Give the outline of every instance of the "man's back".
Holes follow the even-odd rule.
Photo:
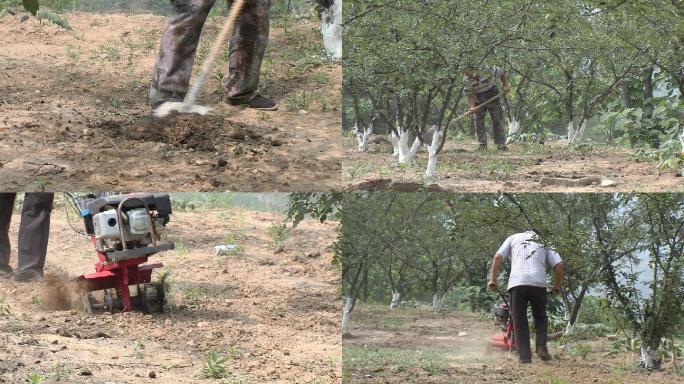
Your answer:
[[[542,287],[547,288],[547,283],[546,266],[553,268],[558,262],[562,261],[559,255],[554,251],[546,248],[541,244],[534,241],[536,234],[531,231],[516,234],[509,236],[498,251],[505,259],[511,259],[511,271],[508,285],[508,289],[522,285]]]

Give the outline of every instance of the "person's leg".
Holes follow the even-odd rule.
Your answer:
[[[16,193],[0,193],[0,275],[8,275],[13,271],[9,265],[11,249],[11,242],[9,238],[9,230],[13,208],[16,196]]]
[[[530,302],[535,323],[536,332],[535,339],[536,351],[545,361],[551,356],[548,356],[547,343],[548,319],[546,310],[547,304],[547,292],[545,288],[539,287],[530,287]]]
[[[257,97],[261,65],[267,45],[270,25],[269,16],[270,0],[246,0],[243,9],[237,21],[231,37],[229,52],[229,70],[228,75],[224,80],[224,86],[227,92],[228,100],[231,104],[248,104],[252,107],[263,109],[275,109],[275,104],[272,100],[261,97],[254,101],[255,106],[249,102]]]
[[[505,138],[503,124],[503,112],[500,100],[500,98],[493,101],[487,106],[490,116],[492,120],[493,132],[494,140],[498,148],[503,150],[506,149]],[[494,97],[499,92],[496,90],[492,93],[491,97]]]
[[[149,97],[152,107],[156,107],[166,101],[182,101],[188,90],[196,51],[203,25],[215,0],[172,0],[174,15],[170,17],[162,34],[159,54],[154,69],[152,84]]]
[[[50,217],[53,205],[54,193],[26,193],[24,198],[21,221],[19,231],[18,254],[18,271],[15,275],[15,279],[22,280],[24,276],[28,279],[40,276],[42,276],[47,252],[50,222]]]
[[[480,148],[483,149],[487,147],[487,135],[485,125],[485,107],[475,112],[475,121],[476,133]],[[476,106],[479,106],[482,101],[481,95],[476,95],[477,102]]]
[[[516,347],[521,362],[531,362],[531,353],[529,335],[529,326],[527,316],[528,298],[526,286],[518,286],[510,289],[511,313],[514,330],[514,335]]]

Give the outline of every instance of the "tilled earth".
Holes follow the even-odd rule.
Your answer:
[[[549,362],[542,362],[534,357],[531,365],[519,365],[515,351],[509,355],[507,351],[496,349],[490,346],[491,336],[502,332],[495,325],[470,312],[433,313],[428,310],[402,309],[389,310],[375,305],[357,305],[352,314],[352,337],[344,339],[345,359],[344,363],[345,382],[354,383],[576,383],[584,384],[593,383],[683,383],[684,379],[673,372],[671,362],[666,362],[662,372],[647,372],[639,370],[636,365],[637,356],[626,352],[609,354],[611,342],[603,338],[582,341],[592,349],[584,358],[572,355],[551,343],[549,350],[555,359]],[[437,353],[441,358],[439,362],[425,366],[407,365],[400,360],[374,361],[364,360],[350,352],[353,348],[372,350],[382,349],[387,357],[394,350],[414,355]]]
[[[200,99],[199,104],[215,107],[214,116],[187,115],[147,125],[147,135],[128,135],[128,131],[144,126],[151,111],[146,99],[165,17],[148,15],[65,13],[74,30],[67,31],[49,23],[39,23],[33,16],[21,23],[20,15],[0,17],[0,174],[4,191],[59,190],[147,190],[152,183],[159,190],[188,191],[221,190],[252,191],[315,191],[340,189],[342,147],[340,121],[341,65],[326,59],[316,21],[291,20],[287,30],[273,25],[261,78],[261,93],[276,98],[280,108],[275,112],[260,112],[224,104],[220,80],[227,70],[225,54],[220,58]],[[198,51],[198,65],[204,56],[221,18],[207,21]]]
[[[171,273],[170,302],[166,313],[151,315],[139,313],[97,313],[86,317],[69,294],[67,279],[93,270],[96,259],[90,239],[75,234],[58,210],[54,211],[46,272],[51,276],[42,283],[17,283],[11,280],[0,280],[0,299],[6,299],[0,308],[9,309],[9,314],[0,313],[0,383],[22,383],[32,374],[40,375],[46,383],[60,382],[75,383],[337,383],[341,381],[341,343],[339,329],[338,270],[331,265],[331,245],[335,237],[336,225],[308,220],[301,223],[282,247],[273,245],[266,232],[273,222],[281,222],[282,215],[231,209],[173,213],[166,238],[176,243],[176,250],[153,256],[150,261],[162,261]],[[227,374],[223,381],[201,378],[201,370],[210,350],[228,358],[225,364]],[[213,247],[228,240],[240,245],[239,255],[216,256]],[[11,228],[11,236],[15,240],[19,221],[17,215]],[[15,255],[13,251],[12,263],[15,267]]]

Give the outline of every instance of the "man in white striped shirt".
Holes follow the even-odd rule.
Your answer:
[[[547,347],[547,338],[548,320],[546,312],[548,280],[546,267],[554,269],[555,279],[551,293],[556,295],[560,292],[565,266],[559,254],[535,241],[539,237],[533,230],[508,236],[493,258],[492,273],[488,287],[493,290],[498,289],[497,277],[503,260],[509,259],[511,263],[511,270],[508,285],[511,304],[511,314],[513,322],[515,342],[521,363],[531,363],[531,355],[527,314],[528,304],[531,304],[536,331],[535,341],[537,354],[543,361],[551,360]]]

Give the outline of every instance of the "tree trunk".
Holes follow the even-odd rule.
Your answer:
[[[653,114],[653,110],[654,108],[652,102],[648,100],[653,97],[653,77],[652,79],[653,72],[649,67],[644,76],[643,85],[643,94],[644,102],[642,110],[643,110],[643,116],[646,118],[651,118]]]
[[[321,12],[321,32],[323,37],[324,47],[332,59],[336,60],[340,60],[342,56],[342,0],[333,0],[332,6],[328,8],[324,8]]]
[[[520,128],[519,123],[519,122],[514,116],[509,122],[509,127],[507,136],[506,143],[509,144],[513,141],[515,137],[518,133]]]
[[[350,296],[346,298],[346,302],[343,311],[342,321],[341,325],[343,338],[350,335],[349,326],[350,314],[354,306],[355,300],[353,297]]]
[[[574,299],[574,304],[572,308],[568,308],[570,311],[570,315],[566,326],[565,335],[571,335],[574,331],[575,327],[584,297],[586,293],[586,287],[583,287],[580,293],[576,299]]]
[[[443,294],[440,294],[436,292],[433,294],[432,303],[432,310],[434,311],[438,311],[441,307],[442,306]]]
[[[408,130],[399,130],[399,142],[398,149],[399,163],[411,165],[414,156],[421,144],[419,139],[411,134]],[[413,137],[414,139],[412,143],[410,148],[409,146],[409,140]]]
[[[437,156],[438,152],[441,142],[443,131],[437,128],[432,135],[432,141],[427,148],[428,156],[428,160],[426,172],[426,178],[432,178],[436,172],[437,162]]]
[[[642,339],[642,345],[640,351],[641,354],[640,359],[640,365],[645,368],[651,370],[655,370],[661,367],[662,362],[657,356],[657,352],[645,345]]]
[[[628,81],[624,80],[622,81],[621,81],[619,86],[622,105],[625,108],[631,108],[632,104],[632,101],[629,92],[629,86]]]
[[[394,309],[394,308],[398,307],[400,301],[401,295],[401,293],[397,291],[394,291],[392,294],[392,299],[390,305],[390,309]]]
[[[368,140],[371,135],[373,131],[372,124],[370,124],[362,130],[360,126],[358,121],[355,122],[354,130],[358,141],[358,152],[365,152],[368,150],[369,140]]]

